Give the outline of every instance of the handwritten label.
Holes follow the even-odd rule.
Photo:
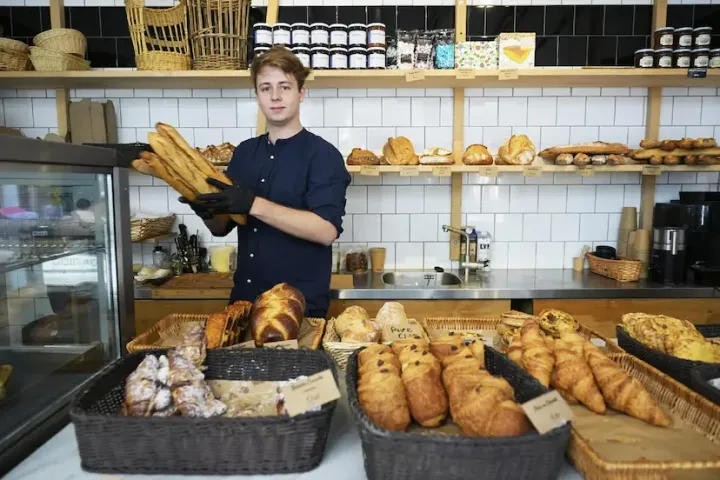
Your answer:
[[[318,407],[338,399],[341,397],[337,384],[333,376],[332,371],[328,369],[310,376],[305,380],[281,388],[281,393],[284,397],[284,404],[289,416],[292,417],[303,413],[313,408]]]
[[[298,349],[298,343],[297,339],[293,339],[289,340],[276,342],[265,343],[263,346],[266,348],[279,349]]]
[[[440,167],[433,167],[432,170],[432,174],[433,176],[437,176],[444,177],[451,176],[452,170],[450,166],[444,166]]]
[[[582,177],[588,177],[592,176],[596,173],[595,172],[593,167],[585,166],[587,167],[578,167],[578,174]]]
[[[369,176],[379,176],[380,172],[379,168],[376,166],[361,166],[360,171],[360,175]]]
[[[523,169],[523,175],[527,177],[537,177],[543,174],[543,170],[542,166],[525,166]]]
[[[499,172],[498,168],[494,166],[488,166],[484,167],[480,166],[478,171],[479,175],[483,176],[492,177],[497,177]]]
[[[518,79],[518,71],[515,69],[509,69],[505,70],[499,70],[498,77],[499,80],[513,80]]]
[[[521,405],[523,409],[533,425],[541,435],[572,420],[573,416],[572,412],[570,408],[557,390],[553,390],[545,394],[539,396],[532,400]]]
[[[408,319],[407,324],[400,326],[384,324],[382,327],[381,337],[384,342],[390,342],[392,341],[418,337],[423,338],[425,337],[423,327],[414,319]]]
[[[425,79],[425,71],[423,70],[416,69],[406,73],[405,78],[406,82],[413,82],[420,81]]]
[[[644,167],[643,165],[642,175],[653,176],[657,176],[661,175],[663,169],[659,166],[651,165],[645,165]]]
[[[475,72],[473,69],[460,69],[456,71],[456,79],[473,79],[476,77]]]
[[[406,167],[401,166],[399,172],[401,177],[407,177],[418,176],[419,174],[419,168],[417,167]]]

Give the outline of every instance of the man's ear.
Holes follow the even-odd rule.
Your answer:
[[[305,87],[302,87],[300,90],[300,102],[303,102],[306,95],[307,91]]]

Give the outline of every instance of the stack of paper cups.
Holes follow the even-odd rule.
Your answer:
[[[634,242],[632,247],[633,251],[633,258],[642,261],[643,267],[640,274],[640,278],[647,278],[648,272],[648,266],[650,254],[651,240],[650,230],[646,230],[640,229],[635,232],[634,238]]]
[[[627,257],[631,254],[630,249],[632,245],[629,240],[630,234],[637,229],[637,209],[634,207],[623,207],[620,222],[620,227],[618,236],[617,253],[618,257]]]

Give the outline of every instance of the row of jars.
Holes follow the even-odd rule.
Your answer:
[[[265,23],[258,23],[253,26],[254,46],[268,47],[275,45],[291,47],[305,47],[309,48],[320,47],[331,48],[335,47],[340,48],[358,47],[373,48],[385,47],[385,25],[381,23],[375,23],[367,24],[355,23],[348,25],[338,23],[329,25],[321,22],[311,24],[303,23],[277,23],[272,25]]]
[[[305,67],[317,70],[334,69],[386,69],[386,49],[383,47],[373,47],[369,48],[357,47],[348,48],[338,47],[326,48],[328,47],[315,47],[311,48],[300,46],[289,49],[295,54]],[[263,45],[254,47],[254,55],[261,55],[271,48]]]
[[[700,48],[692,50],[688,49],[681,49],[673,50],[669,48],[665,48],[656,50],[650,49],[642,49],[635,52],[635,67],[642,68],[720,68],[720,48],[711,50],[706,48]]]

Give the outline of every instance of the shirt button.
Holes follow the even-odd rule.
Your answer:
[[[253,232],[257,232],[257,228],[253,228]]]
[[[249,256],[252,258],[254,258],[254,254],[252,253],[251,252]]]
[[[247,279],[247,282],[248,284],[251,283],[251,279]]]
[[[271,155],[270,158],[272,160],[274,160],[274,155]]]
[[[264,183],[265,181],[265,179],[261,179],[261,183]]]

